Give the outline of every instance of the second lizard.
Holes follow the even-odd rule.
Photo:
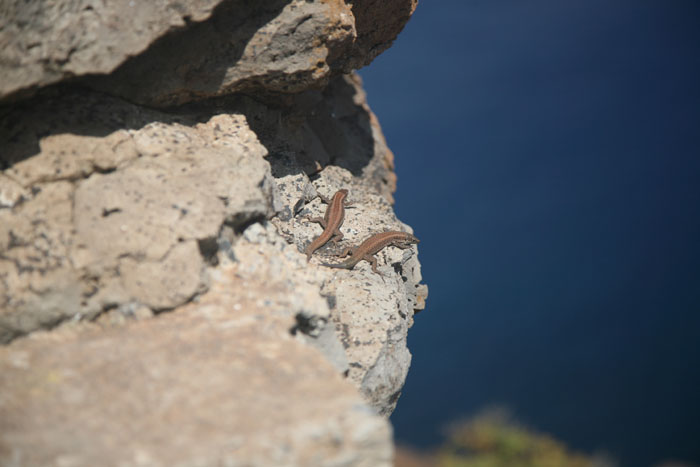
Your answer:
[[[343,238],[343,234],[339,230],[344,221],[345,213],[345,203],[348,193],[347,189],[341,189],[334,194],[331,201],[319,195],[322,201],[329,205],[323,218],[309,218],[310,221],[319,223],[324,229],[321,235],[311,242],[306,249],[307,261],[309,261],[313,253],[329,241],[337,242]]]

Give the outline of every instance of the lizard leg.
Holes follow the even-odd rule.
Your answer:
[[[341,258],[354,254],[355,248],[347,247],[337,256]]]
[[[310,222],[319,223],[325,230],[326,226],[326,221],[324,218],[318,217],[314,217],[312,218],[310,217],[305,218]]]
[[[381,274],[377,269],[377,258],[372,255],[367,255],[362,259],[364,259],[370,263],[372,268],[372,271],[377,274]]]
[[[344,234],[338,230],[337,229],[334,233],[333,237],[329,240],[335,244],[341,240],[344,236]]]
[[[321,194],[317,192],[317,194],[321,201],[326,204],[330,204],[331,202],[332,201],[328,198],[327,198]]]

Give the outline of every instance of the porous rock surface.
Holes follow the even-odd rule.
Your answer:
[[[212,291],[196,303],[164,316],[121,325],[117,316],[97,320],[99,324],[68,327],[49,333],[37,333],[0,350],[2,394],[0,400],[0,465],[145,465],[149,466],[302,465],[364,466],[391,465],[390,427],[361,401],[356,391],[321,354],[289,334],[280,283],[263,284],[238,278],[239,268],[229,264],[218,272]]]
[[[405,339],[415,311],[423,308],[428,289],[422,283],[416,249],[387,248],[378,254],[379,276],[363,261],[351,271],[324,267],[340,249],[384,230],[412,231],[395,217],[391,207],[395,181],[392,158],[356,75],[342,73],[367,62],[389,45],[415,7],[415,2],[279,2],[256,8],[255,2],[191,2],[176,7],[161,1],[147,11],[159,20],[123,25],[105,36],[85,40],[85,49],[108,54],[103,61],[84,57],[86,78],[78,83],[51,86],[21,100],[15,92],[0,108],[0,335],[0,457],[0,465],[391,465],[391,428],[384,417],[394,409],[411,362]],[[313,79],[262,53],[250,57],[252,68],[278,67],[289,88],[268,84],[239,93],[232,83],[201,93],[197,80],[178,83],[176,93],[147,77],[134,95],[123,91],[131,85],[124,69],[96,78],[89,73],[110,71],[123,55],[142,53],[127,63],[166,65],[181,43],[159,34],[184,20],[178,36],[208,25],[219,32],[235,17],[234,48],[240,45],[242,31],[267,41],[264,50],[289,47],[291,56],[309,52],[349,13],[352,34],[324,79]],[[303,250],[323,229],[307,220],[325,213],[317,193],[330,197],[340,187],[351,191],[341,244],[322,247],[308,263]],[[305,39],[288,43],[289,35],[271,35],[296,8],[307,12]],[[11,66],[25,90],[78,73],[34,74],[29,63]],[[201,48],[199,66],[216,73],[220,63],[240,67],[239,57],[217,55],[222,49]],[[77,0],[63,6],[68,24],[76,11],[106,19],[110,8]],[[128,40],[118,54],[102,42],[132,26],[144,34],[131,50]],[[166,111],[140,105],[194,101]],[[388,18],[382,27],[365,24],[373,10],[373,21]],[[62,26],[45,23],[47,38]],[[4,4],[17,13],[31,4]],[[35,33],[30,27],[18,43]]]
[[[393,0],[379,2],[375,0],[271,0],[260,2],[245,0],[205,0],[144,2],[128,0],[106,2],[95,0],[63,0],[49,3],[38,0],[9,0],[0,7],[0,98],[75,77],[84,77],[83,82],[140,103],[160,106],[184,103],[194,98],[210,97],[242,90],[297,92],[326,84],[332,75],[365,66],[391,44],[415,9],[418,0]]]

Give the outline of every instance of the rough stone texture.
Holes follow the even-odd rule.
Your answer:
[[[353,68],[359,68],[367,65],[378,55],[390,47],[395,37],[400,33],[415,10],[419,0],[396,1],[378,0],[360,0],[352,2],[352,11],[355,18],[355,23],[357,34],[357,39],[354,44],[354,52],[353,57],[359,57],[358,61],[353,64]]]
[[[169,115],[145,112],[123,101],[85,93],[58,97],[15,108],[5,116],[2,125],[5,175],[25,191],[23,201],[0,211],[0,319],[0,340],[5,342],[18,335],[74,317],[92,317],[104,310],[135,301],[156,310],[171,309],[184,303],[206,287],[205,259],[200,250],[215,242],[225,221],[235,225],[274,214],[273,183],[268,164],[261,158],[267,153],[241,115],[216,115],[199,124],[191,117],[178,124]],[[132,121],[139,129],[121,129],[115,115]]]
[[[70,77],[93,73],[109,73],[131,56],[141,53],[157,38],[170,31],[181,28],[189,22],[206,20],[220,0],[189,0],[185,2],[166,1],[150,2],[119,0],[107,2],[95,0],[68,0],[47,2],[43,1],[5,0],[0,5],[0,92],[0,96],[5,96],[22,89],[37,87],[56,82]]]
[[[387,423],[364,404],[356,391],[325,358],[311,347],[301,344],[288,331],[285,315],[269,314],[270,308],[258,304],[268,291],[277,297],[276,284],[248,286],[244,293],[234,271],[226,266],[217,277],[212,293],[203,296],[201,302],[164,317],[119,325],[68,326],[47,334],[39,333],[0,350],[0,464],[7,466],[53,465],[70,466],[124,465],[173,466],[212,466],[217,465],[390,466],[392,455],[391,430]]]
[[[380,275],[373,273],[369,264],[362,262],[351,271],[320,267],[326,278],[322,282],[320,294],[325,297],[332,309],[331,319],[344,348],[349,362],[348,377],[360,387],[368,400],[380,413],[388,415],[393,411],[410,364],[411,357],[406,345],[406,334],[413,321],[414,310],[421,309],[427,290],[420,284],[421,276],[414,249],[406,250],[387,248],[378,254]],[[314,183],[314,189],[327,197],[342,187],[350,190],[349,200],[359,208],[347,209],[344,225],[341,229],[346,237],[337,247],[325,246],[312,260],[312,264],[339,261],[331,256],[347,245],[356,245],[374,233],[390,230],[412,230],[397,220],[387,200],[356,179],[346,170],[334,166],[324,169]],[[280,216],[273,218],[272,222],[283,236],[296,244],[298,251],[302,251],[321,231],[320,227],[307,221],[305,216],[318,217],[326,210],[317,198],[295,216],[287,220]],[[301,194],[306,190],[303,177],[291,175],[280,181],[280,192]]]
[[[74,0],[45,5],[31,1],[3,3],[0,14],[0,71],[5,95],[12,94],[0,109],[0,345],[0,434],[0,465],[282,465],[383,466],[392,463],[391,428],[384,417],[394,409],[411,361],[405,339],[415,311],[424,309],[427,288],[421,281],[416,249],[386,248],[378,254],[380,276],[364,262],[351,271],[323,267],[337,251],[382,230],[409,230],[392,212],[393,156],[366,101],[358,75],[340,73],[367,63],[391,43],[414,9],[416,0],[294,1],[254,2],[239,0],[181,5],[164,0],[151,6],[128,2],[111,4]],[[348,188],[354,207],[347,211],[342,244],[323,247],[308,263],[303,250],[322,230],[306,216],[322,216],[325,209],[316,194],[330,196],[339,188]],[[71,82],[20,93],[71,76],[83,76]],[[160,111],[138,104],[162,105],[189,103]],[[130,23],[130,10],[141,16]]]
[[[12,207],[25,197],[28,195],[27,191],[19,184],[10,178],[0,173],[0,209]]]
[[[84,83],[143,104],[165,106],[244,90],[251,91],[296,92],[327,84],[331,76],[366,65],[390,45],[406,23],[415,8],[417,0],[396,0],[381,2],[374,0],[357,0],[350,2],[339,0],[279,0],[260,2],[241,0],[201,0],[193,2],[135,2],[124,0],[106,3],[89,0],[65,0],[52,3],[47,9],[41,1],[21,2],[17,0],[2,5],[0,12],[0,98],[18,91],[84,75]]]
[[[206,452],[193,449],[181,465],[201,465],[234,459],[260,466],[274,461],[275,457],[255,457],[265,450],[257,441],[243,442],[262,449],[226,451],[230,439],[256,440],[270,426],[242,434],[218,418],[266,417],[259,405],[245,403],[250,412],[223,403],[224,382],[194,388],[173,376],[184,370],[157,356],[132,371],[124,368],[152,350],[138,349],[137,342],[160,342],[161,355],[176,354],[176,343],[161,334],[174,334],[187,341],[190,324],[198,344],[217,326],[245,327],[249,340],[233,334],[212,337],[211,347],[198,350],[186,364],[208,372],[234,371],[206,361],[211,353],[223,352],[225,340],[251,357],[260,351],[248,342],[261,333],[258,345],[278,347],[280,355],[310,352],[341,378],[341,384],[355,386],[378,413],[388,415],[394,408],[411,361],[405,339],[415,311],[423,308],[427,289],[422,284],[415,250],[386,249],[379,254],[380,277],[363,262],[352,271],[329,269],[318,264],[342,246],[357,243],[378,230],[410,229],[395,218],[390,203],[394,187],[393,158],[367,105],[357,76],[343,76],[333,81],[327,89],[307,91],[273,106],[243,96],[187,107],[170,113],[148,110],[120,100],[77,88],[51,90],[6,111],[0,120],[3,149],[0,221],[0,329],[9,353],[19,348],[33,364],[17,370],[12,356],[0,364],[1,418],[12,422],[0,452],[0,462],[21,459],[89,465],[99,452],[112,453],[106,439],[126,440],[134,430],[152,433],[113,458],[134,465],[143,460],[170,465],[169,428],[200,412],[203,426],[218,427],[223,434],[211,438]],[[289,465],[355,465],[358,459],[372,459],[367,465],[383,465],[391,456],[386,423],[368,433],[374,444],[336,420],[348,405],[310,392],[311,396],[289,394],[272,404],[280,410],[303,399],[333,409],[291,440],[296,412],[283,419],[271,440],[289,446],[295,457]],[[324,213],[316,193],[330,195],[340,187],[348,188],[355,207],[347,210],[343,244],[324,248],[308,264],[302,250],[321,230],[304,216]],[[179,401],[192,392],[212,391],[212,399],[196,399],[176,412],[156,412],[134,425],[128,420],[160,391],[153,372],[169,375],[165,398]],[[36,400],[25,393],[27,386],[42,385],[34,372],[53,369],[73,375],[56,383],[55,391]],[[298,454],[334,430],[344,434],[333,441],[339,455],[321,448],[323,463]],[[101,381],[87,399],[75,399],[85,413],[72,419],[70,407],[61,405],[86,381]],[[97,368],[103,345],[122,355],[102,370],[128,376],[128,380],[97,378]],[[250,369],[228,382],[232,399],[245,398],[236,382],[263,378]],[[74,426],[88,426],[69,441],[63,438],[66,416]],[[205,432],[192,427],[178,442],[198,444]],[[277,394],[279,387],[297,387],[273,378],[258,383]],[[46,448],[30,455],[25,440],[46,439]],[[357,423],[374,426],[371,415],[360,409]],[[280,357],[280,365],[296,368],[305,365]],[[59,329],[35,339],[36,331],[59,325]],[[211,312],[218,316],[216,323],[196,321]],[[306,375],[301,369],[297,377],[325,381],[320,374]],[[128,396],[115,396],[116,388],[127,388]],[[176,310],[153,318],[153,311]],[[175,421],[154,429],[163,418]],[[80,365],[79,352],[89,354]],[[231,314],[242,321],[230,324]]]

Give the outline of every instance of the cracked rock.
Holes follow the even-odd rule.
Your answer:
[[[413,13],[418,0],[357,0],[350,2],[343,0],[277,0],[262,2],[239,0],[215,0],[140,2],[121,0],[106,3],[93,0],[64,0],[47,3],[38,0],[22,1],[12,0],[0,6],[0,73],[0,97],[19,98],[46,84],[79,79],[82,84],[150,106],[168,106],[241,91],[292,93],[326,85],[332,77],[366,65],[391,44]]]
[[[338,252],[384,230],[412,231],[395,216],[392,206],[396,183],[392,155],[366,99],[359,76],[347,72],[366,64],[392,43],[415,7],[416,0],[311,0],[158,2],[154,4],[118,0],[108,5],[91,0],[11,1],[0,7],[0,108],[0,433],[0,465],[181,465],[389,466],[392,462],[391,428],[387,418],[397,404],[410,363],[406,334],[427,297],[415,246],[404,250],[388,246],[376,255],[380,275],[363,261],[352,270],[327,268]],[[304,250],[323,230],[307,217],[323,217],[326,208],[317,195],[331,196],[340,188],[350,190],[342,241],[321,247],[308,261]]]
[[[83,100],[70,93],[35,106],[19,107],[6,115],[4,126],[13,136],[4,142],[6,160],[13,163],[5,172],[5,177],[11,177],[13,193],[21,189],[23,202],[0,213],[0,342],[73,317],[94,317],[103,310],[136,301],[156,310],[175,308],[207,288],[206,270],[199,246],[217,238],[225,223],[233,223],[272,216],[277,203],[268,165],[262,158],[267,152],[247,125],[245,115],[223,114],[199,119],[188,114],[178,117],[138,109],[134,105],[88,93]],[[125,129],[108,117],[115,114],[128,117],[134,127]],[[89,136],[98,130],[103,136]]]

